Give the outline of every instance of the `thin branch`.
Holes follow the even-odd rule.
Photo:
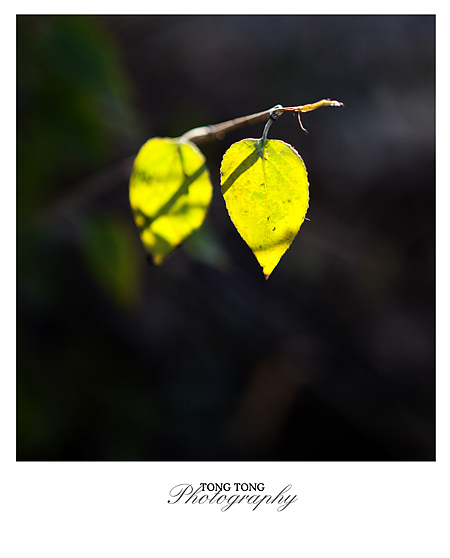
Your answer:
[[[218,139],[223,139],[225,134],[257,123],[265,121],[270,118],[270,115],[273,109],[269,109],[264,111],[247,116],[241,117],[215,125],[195,128],[187,132],[180,137],[180,141],[190,141],[198,145],[204,143]]]
[[[304,105],[289,107],[283,107],[279,105],[267,110],[214,125],[196,128],[189,131],[182,135],[179,139],[181,141],[190,141],[198,145],[205,142],[223,138],[225,134],[247,126],[255,124],[272,118],[273,120],[283,113],[288,111],[292,111],[298,113],[299,122],[303,130],[306,131],[303,127],[300,118],[300,113],[312,111],[323,106],[343,106],[343,103],[334,100],[324,99],[315,103]]]

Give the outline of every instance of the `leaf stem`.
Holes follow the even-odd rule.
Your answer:
[[[261,140],[264,141],[267,139],[267,135],[270,127],[273,122],[277,119],[282,112],[279,112],[283,109],[282,105],[277,105],[271,109],[269,116],[269,118],[265,126]]]

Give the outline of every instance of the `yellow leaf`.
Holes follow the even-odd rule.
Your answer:
[[[306,168],[300,156],[292,146],[280,140],[245,139],[233,144],[224,155],[221,167],[221,177],[222,191],[231,220],[242,237],[251,249],[260,264],[267,280],[282,256],[290,246],[303,222],[308,208],[309,194]]]
[[[204,220],[212,197],[212,187],[205,164],[205,158],[198,148],[191,142],[167,138],[152,138],[143,145],[135,160],[129,186],[130,203],[135,221],[140,233],[141,240],[146,250],[152,257],[154,263],[159,266],[170,253],[186,239],[192,232],[200,227]]]

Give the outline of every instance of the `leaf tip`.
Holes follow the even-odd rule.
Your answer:
[[[270,275],[270,273],[266,274],[265,272],[264,274],[266,281],[269,279]]]

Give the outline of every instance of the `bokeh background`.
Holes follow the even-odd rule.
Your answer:
[[[17,460],[266,460],[435,460],[435,17],[425,16],[17,16]],[[268,136],[289,142],[302,154],[310,176],[310,209],[298,236],[266,283],[258,263],[229,220],[219,188],[219,161],[229,145],[245,137],[261,137],[263,124],[242,130],[202,146],[214,185],[214,199],[204,226],[160,267],[148,266],[128,204],[128,178],[133,156],[150,136],[176,137],[193,127],[213,124],[280,105],[306,104],[324,98],[342,100],[346,108],[324,108],[302,117],[309,134],[302,133],[294,116],[286,114],[273,125]]]

